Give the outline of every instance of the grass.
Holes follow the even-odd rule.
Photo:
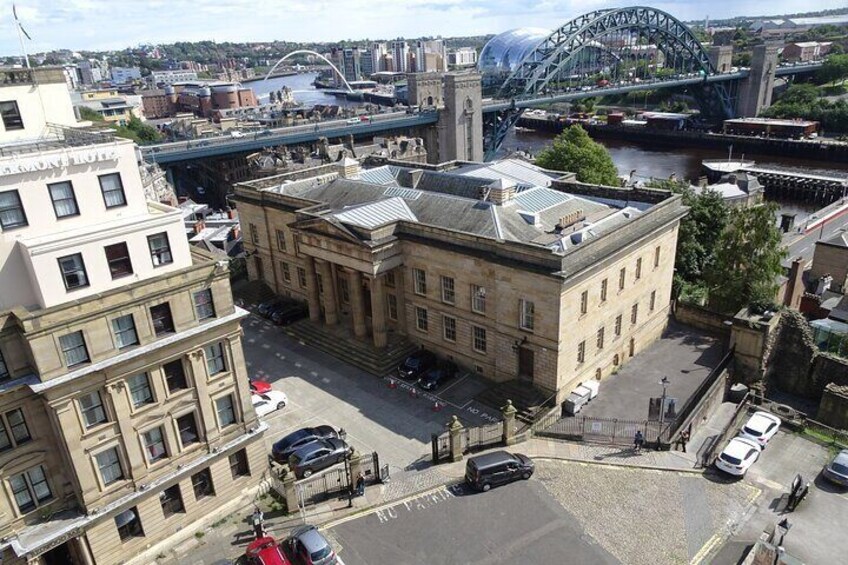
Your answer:
[[[201,531],[199,531],[194,533],[194,535],[197,540],[201,539],[205,536],[205,532]]]
[[[817,429],[808,427],[803,429],[802,433],[823,443],[827,444],[830,450],[834,453],[845,447],[847,448],[845,438]]]
[[[232,515],[229,515],[217,521],[212,524],[211,525],[212,528],[216,528],[221,526],[228,522],[228,521]]]

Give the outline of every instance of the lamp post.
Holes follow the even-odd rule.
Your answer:
[[[667,386],[671,383],[667,376],[663,376],[659,382],[663,387],[663,391],[661,399],[660,412],[659,421],[661,430],[664,423],[665,405],[667,394]]]

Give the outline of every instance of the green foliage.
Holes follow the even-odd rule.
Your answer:
[[[831,54],[825,61],[820,69],[816,73],[816,79],[821,83],[826,83],[845,79],[848,75],[848,55],[842,54]]]
[[[704,286],[704,274],[714,264],[719,236],[724,230],[728,222],[729,208],[717,191],[706,190],[697,195],[686,180],[654,180],[648,182],[647,186],[671,191],[682,195],[683,204],[690,208],[688,215],[682,219],[678,233],[674,282],[675,294],[685,301],[703,305],[707,296],[707,290]]]
[[[103,116],[94,110],[88,107],[84,106],[80,106],[79,109],[80,119],[97,122],[103,122],[104,120]]]
[[[819,121],[825,131],[842,132],[848,132],[848,102],[841,100],[830,102],[822,98],[820,89],[810,84],[800,84],[790,86],[777,102],[760,114],[765,117],[794,119],[798,118]]]
[[[749,208],[732,209],[728,223],[716,242],[714,262],[706,268],[705,277],[710,294],[710,305],[722,312],[732,313],[749,304],[774,301],[778,286],[777,277],[783,273],[781,262],[786,253],[781,244],[781,235],[775,224],[775,214],[778,208],[777,204],[770,203]]]
[[[577,180],[583,183],[611,186],[620,186],[618,174],[612,159],[605,147],[593,141],[585,130],[577,124],[566,129],[554,139],[552,146],[545,149],[537,157],[536,164],[541,167],[553,170],[574,172],[577,176]]]
[[[132,117],[126,126],[119,126],[115,127],[115,133],[117,136],[133,140],[138,144],[157,143],[163,138],[156,128],[142,122],[137,117]]]

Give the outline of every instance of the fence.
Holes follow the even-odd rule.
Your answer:
[[[346,468],[340,469],[332,469],[312,478],[301,481],[297,483],[295,488],[301,505],[305,506],[321,502],[335,495],[340,496],[345,495],[349,492],[350,486],[350,480],[348,476],[348,472]]]
[[[356,480],[354,475],[356,468],[350,469],[356,464],[346,460],[342,468],[335,468],[325,471],[318,475],[290,484],[289,488],[293,488],[293,495],[291,499],[286,491],[286,480],[281,478],[282,467],[273,464],[269,483],[269,487],[285,498],[290,509],[298,506],[303,507],[315,504],[334,497],[342,498],[347,496],[352,490]],[[364,475],[366,484],[372,484],[385,481],[389,478],[389,465],[380,466],[378,452],[374,452],[369,455],[363,455],[359,461],[359,468]]]
[[[734,348],[731,348],[724,356],[716,367],[712,369],[709,375],[699,386],[682,407],[674,423],[670,437],[674,437],[679,431],[697,419],[696,416],[700,415],[705,409],[709,410],[710,406],[716,398],[723,398],[726,384],[724,380],[724,373],[733,361]]]
[[[503,422],[498,422],[492,424],[469,428],[465,428],[462,438],[462,448],[463,453],[467,453],[486,449],[493,446],[503,444]]]
[[[547,422],[555,415],[550,415],[538,423],[538,427],[534,431],[537,436],[616,445],[632,445],[636,431],[641,431],[647,445],[668,445],[670,441],[673,422],[664,422],[644,420],[624,420],[581,416],[557,419],[552,422]]]
[[[432,460],[434,464],[450,459],[450,433],[448,432],[440,434],[432,434],[431,439]]]
[[[722,429],[721,433],[704,442],[697,455],[698,464],[702,467],[708,467],[720,446],[724,444],[725,440],[733,434],[738,427],[742,416],[747,414],[746,408],[750,399],[750,392],[738,403],[728,424]]]

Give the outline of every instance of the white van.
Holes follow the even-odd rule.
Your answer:
[[[599,391],[599,382],[595,380],[589,380],[577,386],[563,403],[563,411],[564,415],[576,415],[587,403],[598,395]]]

